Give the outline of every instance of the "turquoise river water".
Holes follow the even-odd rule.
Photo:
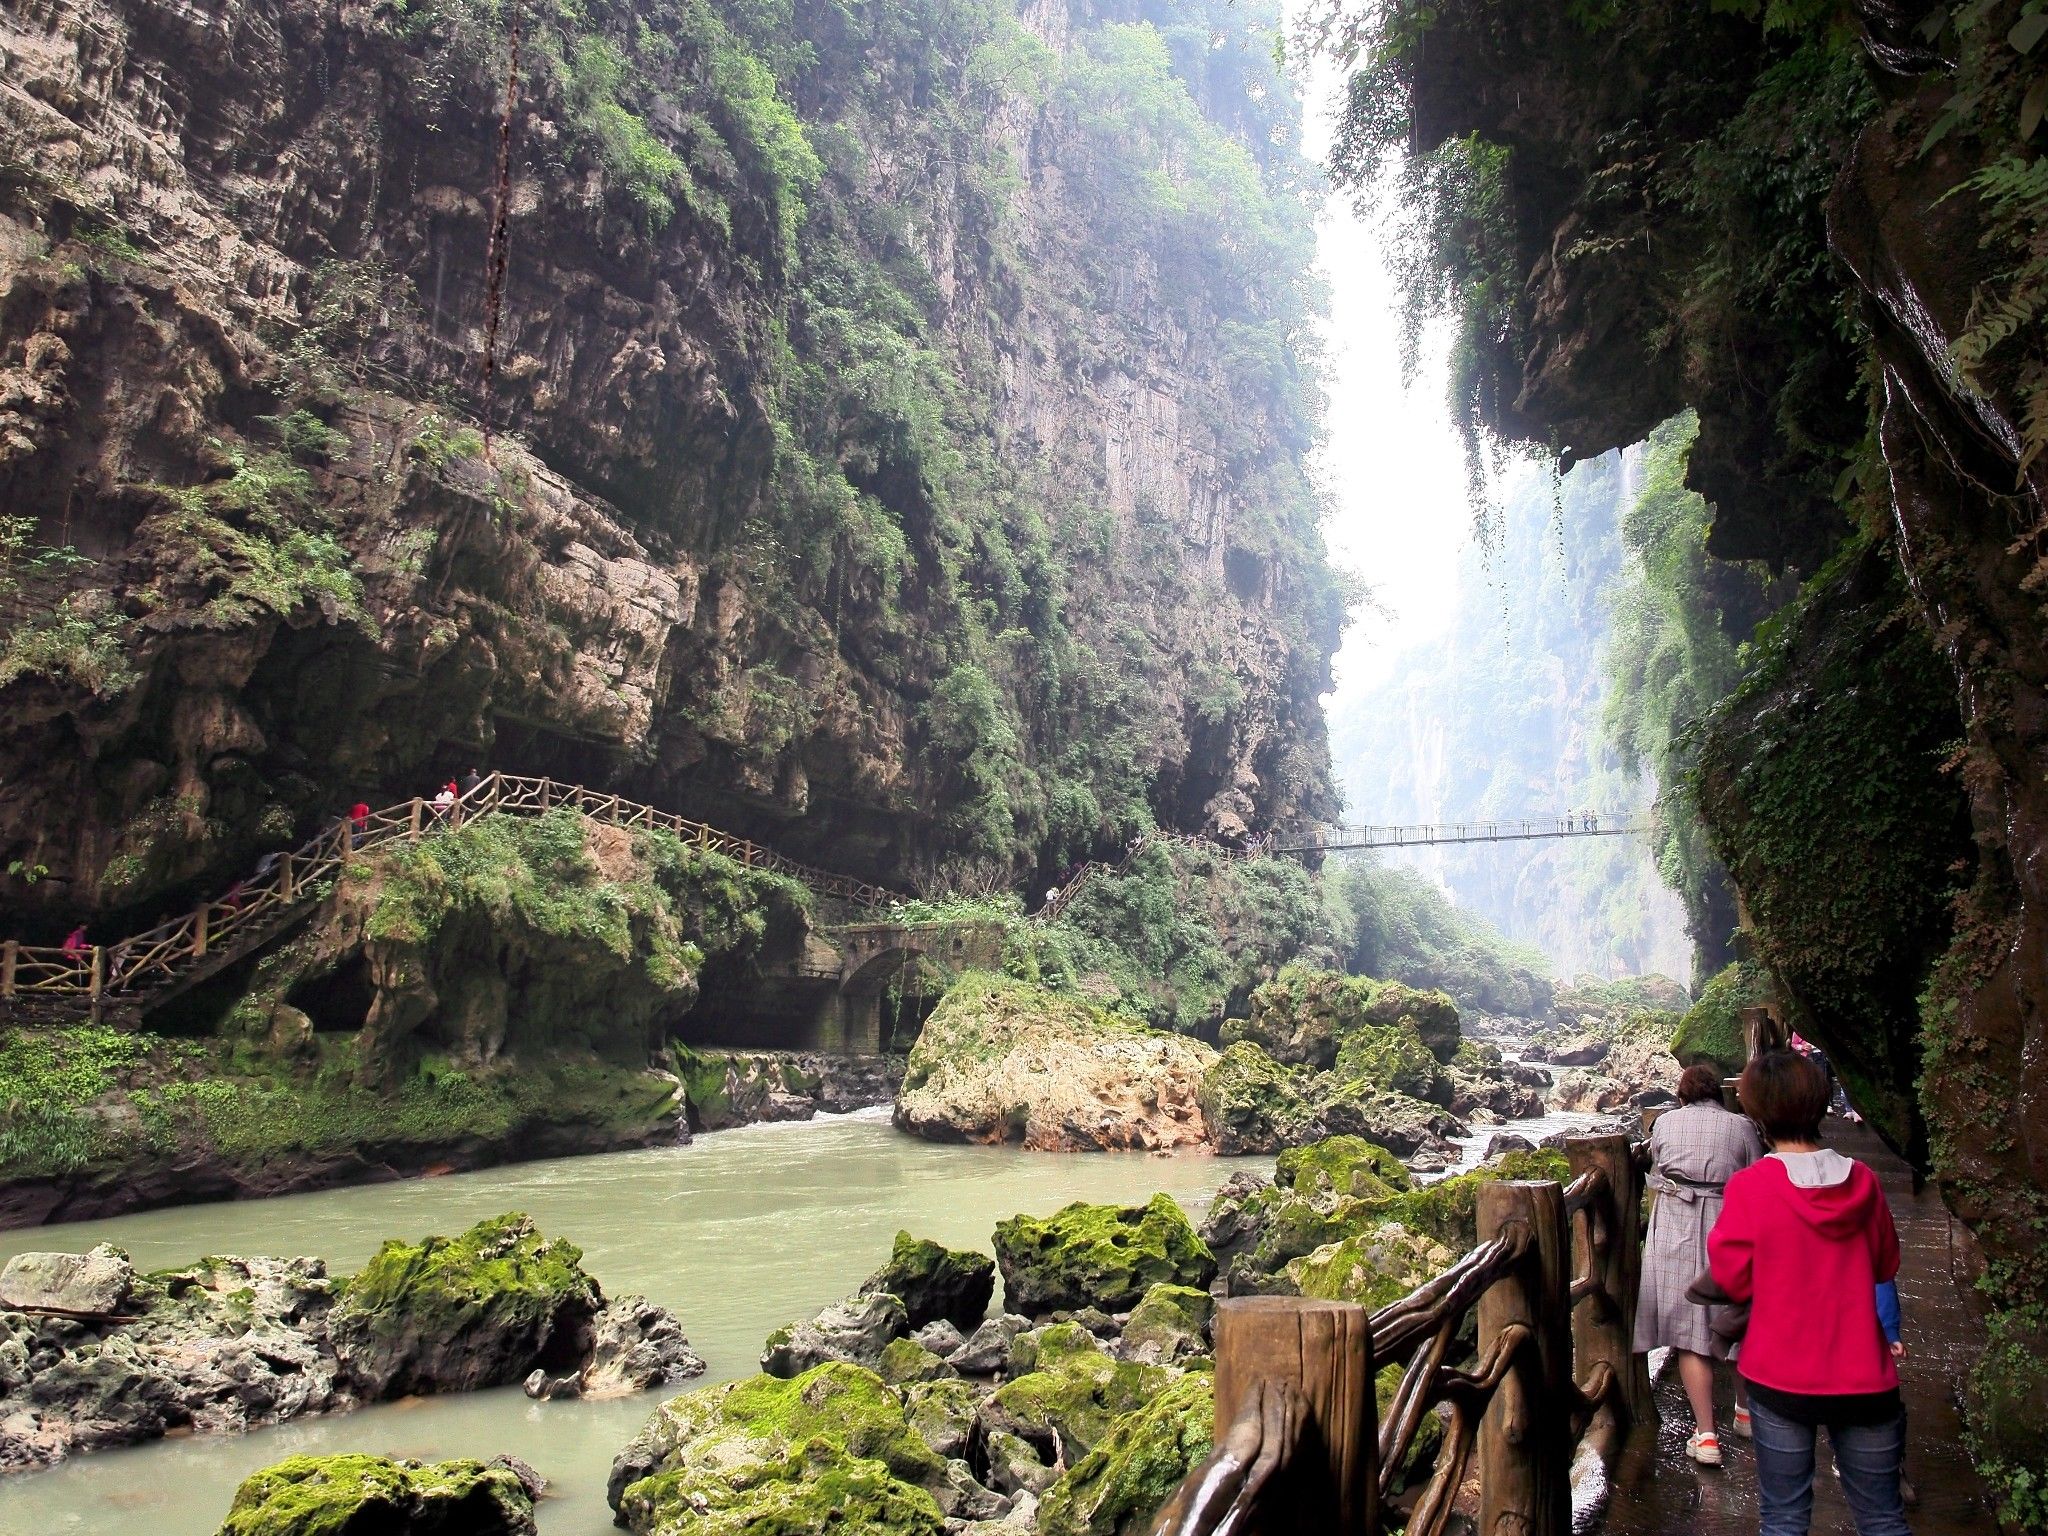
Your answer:
[[[897,1229],[988,1252],[993,1224],[1014,1212],[1047,1213],[1072,1200],[1133,1200],[1164,1190],[1198,1216],[1222,1181],[1242,1166],[1269,1170],[1271,1160],[1129,1154],[1055,1155],[1000,1148],[936,1146],[900,1136],[881,1111],[723,1132],[683,1147],[532,1163],[474,1173],[240,1203],[190,1207],[0,1234],[0,1261],[22,1250],[121,1245],[142,1269],[168,1267],[207,1252],[322,1256],[337,1275],[359,1266],[383,1238],[454,1232],[502,1210],[526,1210],[545,1232],[575,1241],[608,1295],[640,1292],[676,1311],[714,1382],[753,1372],[766,1334],[847,1294],[884,1260]],[[186,1437],[80,1457],[55,1469],[0,1481],[0,1532],[5,1535],[212,1536],[245,1475],[293,1453],[369,1452],[426,1459],[511,1453],[532,1463],[552,1484],[538,1516],[543,1536],[601,1536],[612,1529],[603,1491],[611,1461],[665,1393],[604,1402],[533,1403],[513,1388],[392,1403],[235,1436]]]

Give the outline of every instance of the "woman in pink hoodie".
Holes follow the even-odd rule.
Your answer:
[[[1866,1166],[1819,1145],[1819,1128],[1830,1101],[1827,1077],[1816,1065],[1791,1051],[1774,1051],[1752,1060],[1738,1083],[1739,1101],[1773,1147],[1771,1154],[1728,1180],[1721,1217],[1707,1240],[1713,1278],[1731,1297],[1752,1307],[1737,1366],[1749,1389],[1760,1494],[1761,1536],[1808,1536],[1818,1430],[1827,1427],[1841,1484],[1860,1536],[1910,1536],[1899,1492],[1905,1430],[1897,1372],[1877,1311],[1874,1287],[1897,1274],[1900,1246],[1880,1182]]]

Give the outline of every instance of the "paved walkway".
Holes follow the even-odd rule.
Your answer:
[[[1962,1449],[1956,1398],[1983,1338],[1979,1320],[1951,1276],[1951,1257],[1960,1234],[1932,1186],[1914,1195],[1910,1170],[1869,1131],[1830,1119],[1826,1142],[1872,1166],[1882,1177],[1899,1231],[1904,1258],[1899,1278],[1907,1355],[1900,1367],[1908,1417],[1907,1475],[1920,1496],[1907,1513],[1915,1536],[1996,1536],[1997,1527],[1979,1496],[1979,1484]],[[1698,1469],[1683,1453],[1690,1422],[1675,1370],[1667,1370],[1656,1388],[1663,1422],[1655,1436],[1638,1435],[1615,1470],[1613,1493],[1605,1510],[1589,1527],[1590,1536],[1756,1536],[1758,1528],[1754,1470],[1748,1443],[1728,1432],[1731,1380],[1723,1373],[1720,1414],[1726,1465],[1719,1470]],[[1811,1536],[1853,1536],[1854,1526],[1822,1450]]]

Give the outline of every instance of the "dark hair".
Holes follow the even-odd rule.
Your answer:
[[[1827,1077],[1816,1064],[1791,1049],[1769,1051],[1751,1059],[1738,1082],[1738,1098],[1744,1110],[1771,1141],[1818,1140],[1820,1125],[1829,1105],[1830,1093]]]
[[[1712,1066],[1701,1063],[1685,1069],[1679,1081],[1676,1094],[1682,1106],[1708,1101],[1721,1102],[1723,1094],[1721,1077]]]

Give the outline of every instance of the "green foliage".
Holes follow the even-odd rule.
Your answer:
[[[94,1105],[152,1057],[154,1042],[143,1036],[97,1025],[60,1028],[14,1028],[0,1036],[0,1165],[13,1177],[66,1174],[92,1161],[108,1143],[110,1133],[103,1120],[92,1112]]]
[[[122,644],[132,631],[129,623],[99,591],[66,591],[71,578],[92,564],[74,548],[44,545],[37,539],[35,518],[0,514],[0,688],[27,676],[41,677],[107,697],[122,692],[138,679]]]
[[[1687,1011],[1668,1048],[1684,1067],[1700,1062],[1713,1065],[1725,1075],[1738,1072],[1747,1060],[1748,1044],[1740,1010],[1769,1001],[1771,989],[1768,975],[1759,967],[1745,960],[1727,966],[1706,983],[1694,1005]]]
[[[1537,948],[1507,940],[1483,920],[1453,904],[1434,883],[1415,871],[1356,860],[1337,865],[1324,877],[1351,918],[1344,961],[1355,974],[1388,978],[1448,993],[1461,1008],[1498,1016],[1540,1017],[1548,1007],[1551,993],[1548,962]]]

